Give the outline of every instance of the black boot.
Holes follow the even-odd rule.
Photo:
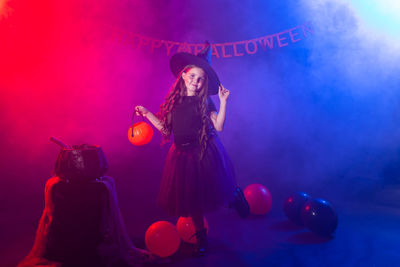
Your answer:
[[[230,207],[235,208],[241,218],[245,218],[249,215],[250,211],[249,205],[247,201],[241,188],[239,187],[238,186],[235,190],[234,195],[234,199],[229,205]]]
[[[203,256],[206,254],[208,245],[207,236],[207,230],[205,227],[204,229],[197,231],[195,234],[197,241],[195,245],[194,252],[194,256]]]

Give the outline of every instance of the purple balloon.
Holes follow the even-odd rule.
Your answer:
[[[301,217],[301,210],[303,206],[307,201],[311,199],[311,196],[304,192],[302,192],[298,191],[287,198],[284,203],[283,208],[285,214],[289,220],[298,225],[303,225],[303,223]]]
[[[327,201],[322,199],[311,199],[305,203],[301,210],[301,217],[304,225],[308,228],[313,232],[319,235],[324,236],[328,236],[333,233],[336,229],[338,224],[338,218],[336,213],[334,209],[331,204]]]

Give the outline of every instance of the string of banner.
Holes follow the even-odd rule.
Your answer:
[[[252,55],[262,51],[265,51],[283,47],[294,44],[305,39],[314,33],[313,27],[308,23],[304,24],[301,24],[289,29],[276,33],[257,38],[235,42],[217,43],[211,44],[211,55],[217,58],[228,58],[244,56],[245,54]],[[178,42],[152,38],[134,33],[118,28],[112,28],[112,39],[123,44],[132,46],[133,48],[147,50],[153,53],[156,51],[161,50],[165,51],[166,55],[168,56],[177,52],[184,52],[196,54],[202,50],[204,46],[204,43],[198,43]]]

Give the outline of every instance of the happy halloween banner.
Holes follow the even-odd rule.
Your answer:
[[[244,56],[246,54],[251,55],[260,52],[288,46],[303,40],[314,33],[313,27],[309,24],[302,24],[283,31],[258,38],[234,42],[218,43],[211,44],[211,55],[217,58],[227,58]],[[116,41],[123,44],[131,46],[136,49],[148,50],[152,53],[159,50],[165,52],[167,56],[168,56],[177,52],[186,52],[196,54],[202,50],[204,46],[204,43],[196,43],[178,42],[153,38],[141,35],[117,28],[112,28],[112,40]]]

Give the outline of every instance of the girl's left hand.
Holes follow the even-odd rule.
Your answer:
[[[226,89],[221,83],[219,87],[219,91],[218,93],[220,101],[226,101],[228,98],[230,94],[230,91],[227,89]]]

